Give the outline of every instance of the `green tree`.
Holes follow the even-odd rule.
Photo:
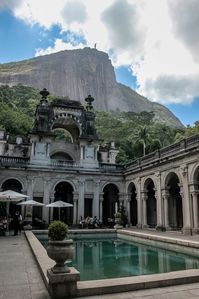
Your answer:
[[[149,145],[152,139],[151,136],[149,129],[147,126],[143,125],[144,126],[140,126],[135,132],[134,135],[133,139],[134,137],[134,142],[137,143],[141,143],[143,146],[143,154],[145,157],[146,153],[146,149],[147,145]]]

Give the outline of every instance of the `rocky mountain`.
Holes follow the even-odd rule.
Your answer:
[[[181,127],[183,126],[179,119],[174,116],[167,108],[162,105],[152,102],[137,93],[130,88],[117,82],[112,64],[107,54],[98,50],[89,48],[74,50],[68,50],[19,62],[0,64],[0,85],[7,85],[12,86],[20,84],[33,87],[40,89],[47,88],[53,94],[59,96],[68,96],[71,100],[82,101],[90,93],[95,99],[94,105],[96,110],[101,110],[108,111],[112,110],[141,112],[142,111],[154,111],[156,119],[175,127]]]

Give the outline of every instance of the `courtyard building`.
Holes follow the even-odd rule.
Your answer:
[[[73,204],[73,208],[61,209],[61,219],[71,225],[78,225],[82,218],[97,216],[106,226],[110,222],[119,206],[123,205],[126,209],[129,225],[140,228],[151,228],[163,231],[168,230],[179,230],[186,234],[198,233],[199,227],[198,211],[199,177],[199,135],[195,135],[187,139],[151,153],[126,165],[117,165],[115,161],[118,151],[113,143],[104,143],[98,137],[95,128],[95,114],[92,103],[94,99],[90,95],[85,99],[86,103],[85,108],[80,102],[68,100],[56,100],[51,103],[48,102],[48,91],[44,89],[41,93],[41,100],[36,109],[35,120],[32,130],[26,141],[19,137],[14,140],[4,131],[0,130],[0,191],[12,190],[26,194],[31,198],[46,205],[55,201],[60,200]],[[46,224],[54,219],[58,219],[58,211],[44,207],[33,207],[33,218],[39,218],[45,220]],[[16,208],[15,204],[10,203],[10,215]],[[24,207],[21,212],[25,214]]]

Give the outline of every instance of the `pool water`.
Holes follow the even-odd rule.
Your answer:
[[[89,280],[113,278],[160,273],[183,270],[197,268],[199,268],[199,257],[197,257],[181,253],[155,247],[138,243],[131,242],[118,239],[115,237],[97,238],[93,239],[89,238],[79,239],[77,237],[73,238],[75,249],[75,256],[73,260],[69,265],[75,267],[80,273],[80,280]],[[46,247],[47,241],[41,238],[41,241]]]

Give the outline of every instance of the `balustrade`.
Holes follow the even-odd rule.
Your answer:
[[[10,156],[0,156],[0,165],[3,166],[17,166],[15,165],[23,166],[28,164],[29,162],[29,158],[18,157]]]

